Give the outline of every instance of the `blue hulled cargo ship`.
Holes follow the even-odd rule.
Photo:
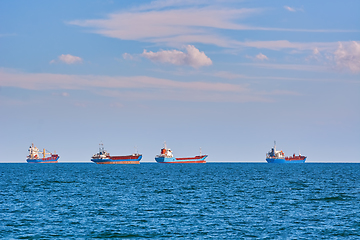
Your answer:
[[[40,153],[39,149],[32,143],[32,144],[29,148],[29,154],[26,159],[28,163],[58,163],[59,155],[55,153],[53,154],[50,152],[46,152],[46,150],[44,148],[42,153]],[[48,157],[46,157],[46,155],[51,155]],[[39,155],[42,154],[42,157]]]
[[[173,157],[173,154],[171,150],[166,147],[166,143],[164,143],[164,148],[161,149],[161,153],[155,157],[156,162],[161,163],[206,163],[206,161],[205,160],[208,155],[202,155],[200,150],[200,155],[198,156],[193,157],[177,158]]]
[[[266,155],[266,161],[269,163],[305,163],[307,157],[300,154],[297,157],[294,153],[292,156],[285,157],[285,155],[283,151],[281,149],[280,151],[276,150],[276,142],[274,142],[274,146]]]

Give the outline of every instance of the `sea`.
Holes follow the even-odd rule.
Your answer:
[[[143,163],[139,165],[98,165],[91,163],[19,164],[0,164],[0,239],[143,239],[149,238],[216,239],[360,239],[360,164],[319,164],[313,163],[295,164],[239,163],[174,164]]]

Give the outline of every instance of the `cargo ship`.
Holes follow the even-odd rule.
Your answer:
[[[200,155],[198,156],[193,157],[177,158],[173,157],[173,154],[171,150],[166,147],[166,143],[164,143],[164,148],[161,149],[161,153],[155,157],[156,162],[161,163],[206,163],[206,161],[205,160],[208,155],[202,155],[200,149]]]
[[[58,163],[59,155],[55,153],[48,152],[47,153],[45,149],[43,149],[42,153],[40,153],[38,148],[32,143],[32,144],[29,148],[29,154],[26,161],[29,163]],[[48,157],[46,157],[46,155],[51,155]],[[42,157],[39,155],[42,154]]]
[[[289,156],[285,157],[285,155],[283,151],[281,149],[280,151],[276,150],[276,142],[274,142],[274,146],[266,155],[266,161],[269,163],[305,163],[307,157],[300,154],[296,156],[294,153],[293,156]]]
[[[140,164],[140,160],[142,159],[142,154],[135,153],[131,155],[119,156],[112,156],[105,150],[104,149],[102,142],[99,147],[99,152],[93,155],[91,159],[91,161],[97,164]]]

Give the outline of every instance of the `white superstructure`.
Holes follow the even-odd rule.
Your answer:
[[[274,142],[274,146],[271,150],[271,151],[267,153],[266,158],[274,158],[283,159],[281,158],[285,159],[285,156],[283,151],[282,150],[278,151],[276,149],[276,142]]]
[[[172,153],[171,149],[167,149],[166,144],[166,142],[164,142],[164,147],[165,148],[161,149],[161,153],[158,155],[156,155],[156,158],[164,157],[167,158],[171,158],[173,157],[173,153]]]
[[[44,148],[42,152],[38,151],[40,150],[32,143],[31,147],[30,145],[28,152],[29,151],[28,159],[40,159],[40,154],[44,155],[43,156],[42,158],[46,158],[46,154],[50,154],[51,156],[51,153],[47,153],[45,149]]]
[[[94,159],[105,159],[110,157],[110,155],[105,149],[104,151],[103,143],[100,143],[99,146],[99,153],[94,154],[92,157]]]
[[[32,143],[31,147],[30,145],[28,152],[29,150],[29,154],[28,158],[33,159],[39,159],[39,149]]]

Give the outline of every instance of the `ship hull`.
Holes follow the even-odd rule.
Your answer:
[[[306,159],[306,157],[298,159],[281,158],[266,158],[266,161],[269,163],[305,163]]]
[[[47,158],[33,159],[28,158],[26,161],[29,163],[58,163],[59,156],[58,155],[54,155],[52,156]]]
[[[97,164],[140,164],[140,160],[142,159],[142,155],[137,156],[129,155],[127,156],[115,156],[108,158],[101,159],[99,158],[93,158],[90,160]]]
[[[177,158],[171,157],[173,158],[161,157],[157,157],[155,158],[156,162],[161,163],[206,163],[205,158],[206,160],[207,155],[203,155],[201,156],[192,157],[186,158]]]

